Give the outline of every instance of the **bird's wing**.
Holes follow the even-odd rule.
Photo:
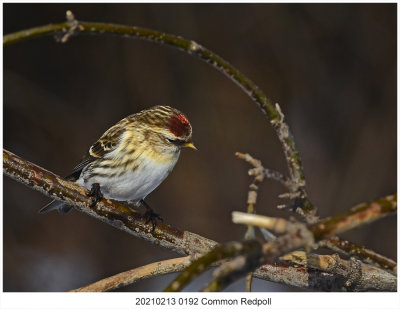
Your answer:
[[[73,170],[71,174],[66,177],[66,179],[71,181],[75,181],[79,178],[82,171],[87,165],[96,160],[101,159],[107,154],[113,151],[119,146],[121,137],[125,130],[124,122],[125,118],[118,123],[112,127],[103,134],[98,141],[97,141],[90,147],[88,152],[84,158],[80,162]]]
[[[89,154],[87,154],[79,163],[77,166],[76,165],[72,171],[73,172],[64,178],[70,181],[75,181],[79,178],[82,171],[88,164],[96,160],[96,158],[95,158]]]

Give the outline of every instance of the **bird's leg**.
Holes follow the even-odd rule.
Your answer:
[[[99,200],[100,201],[103,197],[103,195],[101,191],[99,183],[93,183],[91,189],[88,194],[89,197],[93,197],[92,201],[90,205],[91,208],[95,206]]]
[[[157,220],[163,221],[162,217],[158,214],[154,212],[152,208],[142,199],[140,202],[146,209],[146,211],[144,215],[146,219],[146,224],[150,222],[151,220],[153,228],[153,232],[157,224]]]

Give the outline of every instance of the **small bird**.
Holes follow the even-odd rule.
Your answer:
[[[181,149],[185,147],[197,149],[192,142],[192,128],[186,116],[176,109],[168,106],[155,106],[124,118],[105,132],[89,149],[87,154],[66,179],[83,186],[90,190],[89,196],[93,196],[93,206],[100,198],[104,197],[119,201],[126,201],[130,204],[136,205],[141,204],[147,208],[146,216],[148,221],[152,220],[154,229],[156,219],[162,219],[144,201],[145,197],[161,184],[173,169],[179,157]],[[38,212],[43,213],[56,209],[61,213],[67,213],[72,207],[60,201],[54,200]]]

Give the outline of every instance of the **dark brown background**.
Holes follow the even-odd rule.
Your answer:
[[[395,193],[396,186],[396,4],[334,4],[328,5],[278,4],[236,5],[150,4],[99,5],[87,4],[4,4],[4,34],[31,27],[64,20],[65,11],[70,8],[78,19],[141,26],[179,35],[194,40],[219,54],[257,83],[274,102],[279,102],[293,133],[304,164],[310,197],[323,216],[339,213],[358,203]],[[172,105],[186,113],[194,127],[194,140],[200,151],[184,150],[174,171],[161,186],[148,197],[148,203],[163,216],[166,222],[221,242],[242,238],[246,228],[232,224],[230,217],[233,210],[244,210],[248,185],[251,180],[247,173],[248,166],[234,157],[236,151],[248,152],[261,159],[265,166],[287,173],[280,144],[259,108],[233,83],[205,63],[171,48],[142,41],[104,35],[75,37],[65,44],[58,44],[49,36],[4,47],[3,97],[4,125],[4,147],[33,162],[61,175],[68,174],[90,145],[110,126],[125,116],[156,104]],[[113,274],[176,255],[78,213],[37,215],[37,211],[51,200],[4,176],[4,244],[4,291],[63,291],[84,285]],[[394,216],[343,235],[348,238],[396,260],[396,218]],[[276,195],[285,192],[280,185],[267,181],[261,185],[257,213],[282,216],[274,207],[280,202]],[[138,291],[161,291],[174,275],[138,283],[123,290]],[[256,280],[253,287],[255,291],[285,290],[284,286]],[[188,290],[199,290],[209,274],[190,286]],[[229,291],[244,290],[243,280],[229,287]]]

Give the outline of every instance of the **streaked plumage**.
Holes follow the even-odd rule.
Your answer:
[[[89,189],[96,183],[100,184],[101,193],[107,198],[122,201],[138,201],[143,199],[150,193],[169,175],[177,161],[182,147],[188,147],[195,148],[192,143],[192,128],[185,115],[179,111],[168,106],[156,106],[124,118],[104,133],[90,148],[85,158],[75,167],[73,171],[66,179],[73,181]],[[46,212],[57,208],[61,212],[67,212],[71,207],[54,200],[39,212]]]

